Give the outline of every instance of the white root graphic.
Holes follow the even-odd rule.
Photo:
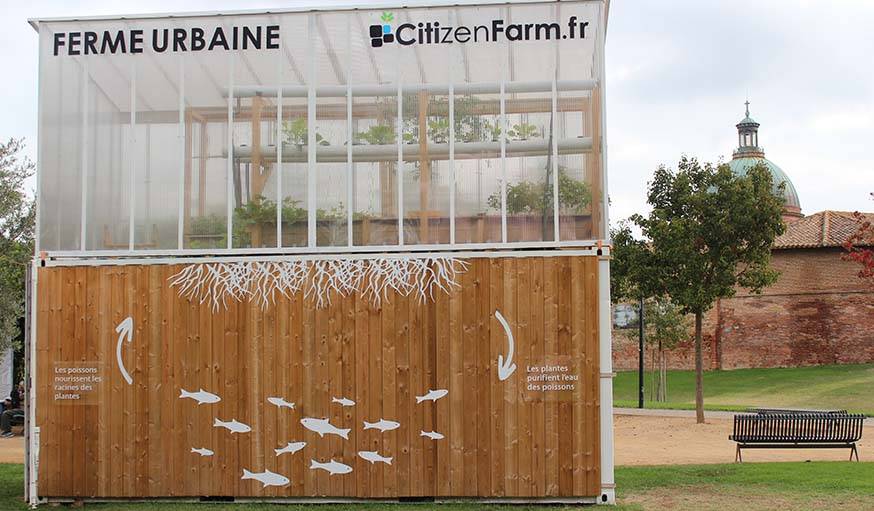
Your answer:
[[[514,351],[514,338],[509,324],[500,312],[496,309],[495,314],[496,319],[500,322],[506,334],[509,346],[506,361],[502,355],[498,355],[498,376],[500,381],[503,381],[510,377],[516,369],[516,365],[513,361]]]
[[[122,355],[122,345],[125,338],[127,338],[127,342],[131,344],[132,338],[133,321],[131,317],[127,317],[116,327],[116,331],[119,335],[116,349],[117,363],[120,371],[127,384],[132,385],[132,378],[126,369],[123,362]]]
[[[414,295],[421,301],[433,299],[435,291],[448,292],[459,285],[456,281],[457,275],[467,270],[467,262],[452,257],[396,258],[384,258],[343,260],[339,259],[275,261],[255,261],[224,263],[201,263],[188,265],[168,279],[171,287],[176,287],[180,296],[203,303],[209,303],[215,312],[222,306],[227,307],[229,301],[252,301],[264,308],[276,301],[277,293],[289,297],[301,291],[307,299],[313,300],[320,309],[331,304],[332,296],[347,296],[357,292],[377,306],[392,291],[404,296]]]

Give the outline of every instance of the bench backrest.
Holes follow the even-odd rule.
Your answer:
[[[802,413],[774,414],[747,414],[734,416],[734,428],[732,439],[736,441],[753,442],[854,442],[861,439],[864,415],[846,415],[823,413]]]
[[[847,410],[810,410],[788,409],[766,408],[756,408],[747,410],[752,413],[763,414],[817,414],[840,415],[849,415]]]

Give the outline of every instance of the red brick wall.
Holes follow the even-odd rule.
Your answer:
[[[823,364],[874,363],[874,283],[863,281],[856,276],[857,268],[853,264],[840,260],[840,249],[800,249],[773,251],[772,266],[781,272],[779,281],[759,295],[740,293],[735,297],[723,300],[704,317],[704,350],[705,368],[785,367]],[[614,330],[614,365],[616,370],[632,370],[637,368],[637,330]],[[694,369],[694,350],[691,340],[668,353],[669,367],[679,369]],[[653,356],[647,351],[646,357],[651,361]]]

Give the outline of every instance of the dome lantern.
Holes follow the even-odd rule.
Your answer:
[[[781,195],[785,199],[783,217],[785,221],[789,222],[802,217],[800,202],[794,186],[785,172],[778,166],[765,157],[764,149],[758,145],[758,129],[760,124],[750,117],[749,106],[750,102],[746,101],[745,117],[736,126],[738,133],[738,147],[733,153],[732,159],[728,164],[735,175],[746,175],[748,169],[762,162],[771,174],[775,195]],[[781,193],[780,184],[785,184]]]

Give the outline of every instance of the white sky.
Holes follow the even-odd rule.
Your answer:
[[[707,161],[729,159],[737,141],[735,125],[743,116],[743,102],[749,95],[752,116],[761,124],[759,140],[769,158],[789,174],[800,196],[803,212],[811,213],[825,209],[874,211],[868,192],[874,191],[874,35],[874,0],[833,0],[829,2],[800,0],[659,0],[612,0],[607,42],[607,122],[611,217],[614,221],[645,210],[646,180],[660,163],[674,166],[683,153]],[[26,2],[3,0],[0,9],[0,62],[4,78],[0,82],[0,139],[26,137],[29,155],[35,159],[37,108],[37,35],[26,22],[26,18],[283,7],[310,2],[262,0],[160,0],[140,1],[38,0]],[[318,0],[319,5],[348,4],[350,0]]]

